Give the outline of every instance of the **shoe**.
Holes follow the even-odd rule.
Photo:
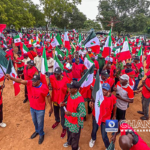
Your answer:
[[[54,129],[58,126],[60,122],[56,122],[52,125],[52,129]]]
[[[148,120],[150,118],[148,117],[143,116],[139,118],[142,120]]]
[[[137,111],[137,113],[144,115],[144,112],[140,111]]]
[[[86,115],[84,118],[84,121],[86,121]]]
[[[61,134],[61,138],[64,138],[66,134],[66,129],[63,129]]]
[[[6,124],[2,122],[1,124],[0,122],[0,127],[5,128],[6,126]]]
[[[28,98],[27,98],[22,102],[25,103],[28,101]]]
[[[63,144],[63,147],[67,147],[66,148],[70,146],[68,143],[69,142],[67,142]]]
[[[91,148],[94,147],[95,142],[96,141],[91,139],[89,143],[89,147]]]
[[[39,137],[39,142],[37,143],[42,144],[44,140],[44,135]]]
[[[30,139],[31,139],[35,138],[38,134],[39,133],[35,132],[31,135]]]

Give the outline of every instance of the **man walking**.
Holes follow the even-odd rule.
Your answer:
[[[18,78],[14,78],[7,74],[6,77],[11,80],[16,82],[27,86],[28,96],[30,104],[30,110],[32,118],[35,128],[35,132],[31,135],[31,139],[35,138],[38,134],[40,135],[38,144],[39,143],[41,145],[44,140],[44,130],[43,132],[44,125],[45,107],[46,103],[45,101],[45,97],[47,97],[50,106],[50,110],[49,113],[52,113],[53,110],[51,101],[48,87],[44,84],[40,82],[40,75],[34,75],[33,79],[31,80],[23,80]]]

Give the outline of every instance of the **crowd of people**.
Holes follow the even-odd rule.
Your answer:
[[[89,147],[94,147],[96,139],[96,135],[99,127],[101,127],[101,135],[106,149],[110,147],[111,140],[114,144],[116,137],[120,131],[121,133],[119,140],[119,144],[122,150],[150,150],[146,143],[142,139],[134,130],[134,129],[126,123],[126,129],[123,133],[121,130],[121,125],[119,125],[119,131],[113,135],[111,139],[109,139],[105,130],[106,124],[106,120],[118,120],[119,123],[127,118],[126,111],[134,101],[135,94],[142,93],[141,106],[141,110],[137,110],[137,113],[141,114],[141,120],[149,120],[150,87],[150,40],[141,39],[140,37],[131,42],[129,37],[129,40],[131,59],[121,60],[119,58],[119,53],[116,52],[119,47],[120,52],[125,41],[124,37],[111,36],[112,41],[112,45],[110,53],[107,57],[103,56],[104,47],[107,40],[107,36],[101,35],[97,36],[100,42],[98,53],[93,50],[92,47],[86,47],[78,43],[79,35],[80,34],[71,32],[72,33],[67,33],[69,41],[70,48],[65,46],[63,32],[61,35],[61,39],[63,44],[56,46],[52,44],[57,34],[55,33],[41,33],[37,34],[33,33],[27,33],[21,34],[19,45],[16,45],[12,36],[7,33],[3,33],[0,40],[0,48],[6,53],[5,57],[12,60],[13,64],[18,76],[18,79],[8,74],[5,75],[5,78],[21,84],[25,85],[25,98],[22,103],[26,103],[29,99],[32,119],[35,127],[35,131],[31,136],[32,139],[39,135],[39,139],[38,143],[41,144],[44,140],[44,119],[46,102],[45,98],[47,98],[49,105],[49,117],[54,111],[55,122],[52,126],[52,129],[56,129],[61,122],[62,132],[60,136],[63,139],[67,133],[67,142],[62,146],[66,147],[71,146],[72,150],[80,150],[79,143],[81,130],[86,122],[86,115],[91,113],[92,119],[92,124],[91,139],[89,142]],[[98,123],[95,118],[95,105],[92,94],[96,79],[96,74],[99,74],[100,84],[101,82],[104,100],[100,106],[100,120]],[[92,83],[86,87],[81,87],[79,82],[89,69],[85,63],[87,57],[94,65],[94,69]],[[44,48],[46,51],[47,64],[48,70],[45,75],[47,78],[47,85],[41,82],[41,77],[40,75],[43,58],[42,56]],[[2,95],[0,98],[0,127],[6,127],[6,124],[1,121],[3,121],[2,100]],[[82,41],[86,39],[87,35],[81,33]],[[138,54],[141,48],[142,50],[142,60]],[[29,49],[25,54],[24,45]],[[3,84],[0,88],[1,90],[5,87]],[[59,63],[56,59],[55,56],[57,56]],[[87,103],[87,108],[86,110],[85,103]],[[13,50],[17,48],[19,49],[17,51]],[[35,40],[37,44],[33,44]],[[128,131],[132,129],[132,133]]]

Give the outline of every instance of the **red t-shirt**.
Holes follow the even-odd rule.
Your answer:
[[[20,57],[18,57],[16,61],[17,63],[17,68],[19,68],[24,67],[24,63],[17,60],[23,60],[25,58],[22,56]],[[19,63],[19,64],[18,65],[18,63]]]
[[[142,91],[143,96],[148,99],[150,98],[150,90],[149,92],[145,86],[143,86]],[[148,78],[145,80],[145,84],[150,88],[150,78]]]
[[[136,68],[132,62],[132,68],[135,72],[135,77],[136,79],[139,75],[139,73],[136,73]],[[137,63],[136,65],[139,70],[141,67],[143,67],[143,64],[141,63]]]
[[[95,67],[98,71],[99,68],[99,64],[97,60],[94,61]],[[94,71],[94,75],[96,75],[97,71],[95,69]]]
[[[72,70],[73,78],[77,78],[77,79],[81,78],[82,75],[81,75],[84,70],[84,65],[82,64],[78,64],[78,65],[75,63],[73,63]]]
[[[150,149],[147,145],[146,142],[144,142],[142,138],[135,132],[133,128],[126,123],[124,123],[120,126],[121,136],[126,135],[126,133],[128,130],[132,130],[138,137],[138,142],[129,149],[131,150],[150,150]]]
[[[59,103],[63,102],[64,99],[67,93],[67,83],[68,83],[70,82],[67,77],[63,77],[62,80],[56,80],[55,75],[51,75],[50,78],[50,80],[52,88],[52,101],[58,104],[61,104]]]
[[[45,110],[45,103],[46,105],[45,101],[45,97],[48,95],[49,91],[49,90],[45,84],[41,83],[41,86],[39,87],[33,87],[32,85],[32,81],[30,80],[28,80],[27,85],[28,96],[30,104],[30,107],[37,110]]]
[[[25,65],[23,73],[24,73],[24,76],[25,80],[31,80],[36,73],[38,73],[38,72],[37,68],[33,66],[33,67],[29,69],[28,70],[27,65]]]

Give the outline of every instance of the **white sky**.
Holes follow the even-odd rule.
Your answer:
[[[82,0],[82,1],[81,5],[79,5],[77,6],[81,12],[83,12],[87,17],[89,19],[95,20],[97,15],[98,15],[98,7],[97,9],[99,2],[99,0]],[[39,0],[31,0],[36,4],[40,4]]]

